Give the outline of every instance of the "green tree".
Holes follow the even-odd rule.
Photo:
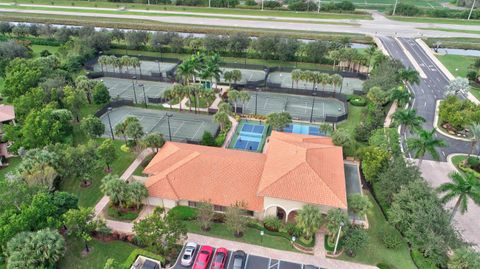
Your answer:
[[[229,207],[227,209],[225,213],[225,223],[228,228],[229,229],[234,232],[235,237],[239,237],[243,236],[243,234],[247,226],[248,221],[246,215],[245,217],[245,212],[247,205],[244,201],[237,201],[234,203]]]
[[[126,185],[122,179],[121,179],[116,175],[108,174],[110,175],[106,175],[102,180],[102,183],[100,187],[104,195],[108,196],[110,199],[113,205],[116,205],[121,207],[125,206],[126,200],[127,200],[126,189]]]
[[[153,133],[148,133],[143,139],[143,144],[147,145],[146,146],[154,149],[154,152],[158,152],[158,148],[161,148],[164,144],[165,142],[164,138],[162,134],[157,132],[151,132]]]
[[[117,124],[114,128],[115,135],[120,136],[122,136],[124,140],[126,146],[127,144],[127,136],[126,132],[128,123],[125,119],[124,121]]]
[[[64,99],[63,101],[72,113],[76,119],[77,122],[81,121],[80,120],[80,114],[82,106],[86,104],[87,102],[85,92],[81,91],[67,85],[64,89]]]
[[[92,91],[93,93],[95,87],[100,84],[103,85],[103,83],[93,80],[88,79],[86,76],[80,75],[82,76],[78,76],[75,80],[75,85],[77,90],[82,91],[85,93],[88,103],[91,104],[92,102]]]
[[[351,212],[355,214],[355,216],[360,217],[364,216],[372,206],[372,204],[368,198],[368,197],[361,194],[354,194],[349,196],[348,195],[347,201],[348,199],[348,207]],[[355,217],[353,221],[354,223],[355,221]]]
[[[305,239],[309,240],[321,226],[322,219],[322,215],[319,208],[312,205],[304,205],[301,210],[298,211],[298,215],[296,216],[297,226],[303,230],[303,234]]]
[[[436,160],[440,159],[439,158],[439,154],[437,148],[443,147],[447,146],[446,142],[440,139],[435,138],[435,129],[430,131],[420,130],[417,138],[411,138],[407,140],[407,145],[409,150],[415,152],[414,157],[419,159],[418,165],[420,168],[424,157],[427,152]]]
[[[292,118],[288,112],[273,112],[275,113],[270,113],[267,117],[266,123],[270,125],[272,129],[280,131],[292,122]]]
[[[467,158],[468,159],[473,152],[480,142],[480,123],[474,122],[467,127],[472,136],[471,139],[471,150],[468,155]]]
[[[210,230],[214,215],[214,210],[213,206],[210,201],[203,201],[197,204],[197,221],[203,231],[207,231]]]
[[[218,112],[214,114],[214,121],[218,123],[220,125],[220,129],[223,131],[225,131],[227,126],[230,122],[230,121],[229,117],[227,113],[222,111],[216,111]]]
[[[125,267],[125,265],[116,261],[116,260],[112,258],[108,258],[106,262],[103,269],[126,269],[129,267]]]
[[[334,241],[339,230],[341,224],[343,223],[343,225],[347,225],[349,221],[348,216],[346,212],[341,210],[342,209],[330,209],[327,213],[326,222],[326,226],[328,233],[328,238],[330,243],[334,243]]]
[[[456,249],[451,257],[449,262],[448,263],[449,268],[454,269],[465,269],[480,268],[480,253],[476,252],[473,248],[469,247],[461,247],[463,248]]]
[[[354,145],[354,140],[352,136],[348,130],[344,129],[336,129],[332,134],[332,140],[335,145],[345,147],[350,147]]]
[[[148,191],[143,183],[136,181],[135,182],[129,183],[125,182],[126,186],[127,196],[128,201],[127,202],[130,207],[135,206],[138,210],[140,207],[144,199],[148,197]]]
[[[65,213],[63,217],[65,226],[67,227],[67,233],[79,239],[84,240],[85,246],[85,250],[87,253],[91,251],[88,244],[91,240],[91,232],[93,232],[97,226],[97,223],[94,219],[94,212],[93,208],[80,208],[78,209],[71,209]]]
[[[136,235],[136,239],[141,245],[154,252],[160,253],[162,255],[169,255],[173,249],[175,249],[177,243],[181,238],[185,236],[187,231],[183,223],[175,218],[166,216],[168,214],[160,214],[155,212],[155,213],[140,221],[135,223],[133,229]]]
[[[81,120],[80,125],[81,128],[89,138],[94,139],[99,137],[104,134],[105,130],[105,126],[99,118],[92,115],[89,115]]]
[[[7,269],[28,268],[46,268],[55,267],[55,265],[65,253],[65,241],[61,235],[56,231],[48,229],[43,229],[36,232],[23,232],[19,233],[8,242],[5,250],[7,257]]]
[[[372,88],[368,90],[367,97],[371,102],[378,106],[382,106],[386,104],[389,98],[388,93],[380,88],[381,87],[372,87]]]
[[[389,152],[385,149],[377,147],[370,146],[363,149],[361,154],[362,158],[361,168],[366,180],[370,182],[374,182],[377,181],[379,174],[387,167],[390,156]]]
[[[367,245],[368,241],[368,235],[366,231],[364,229],[360,228],[350,228],[347,232],[343,241],[343,246],[348,256],[355,256],[358,251]]]
[[[448,202],[456,198],[457,200],[455,204],[451,214],[450,221],[452,220],[459,208],[462,215],[468,210],[468,203],[469,197],[475,204],[480,205],[480,182],[476,176],[471,173],[466,173],[465,175],[455,172],[449,175],[453,182],[444,183],[438,187],[438,191],[445,194],[441,199],[443,203]]]
[[[233,90],[229,90],[227,96],[228,94],[228,98],[229,102],[233,102],[234,104],[234,111],[236,114],[238,110],[238,106],[237,106],[240,96],[240,92],[232,89]]]
[[[125,121],[127,124],[126,131],[125,129],[125,134],[133,140],[135,144],[136,144],[139,139],[144,135],[143,127],[142,127],[138,118],[134,117],[127,117]]]
[[[399,77],[402,81],[407,82],[413,84],[418,84],[420,83],[420,79],[419,74],[415,69],[411,69],[409,68],[407,69],[400,69],[399,72]]]
[[[399,123],[399,124],[404,126],[406,132],[410,131],[411,135],[415,130],[418,130],[422,128],[422,124],[426,121],[423,117],[417,115],[415,109],[400,109],[402,110],[397,110],[393,115],[393,119]]]
[[[392,101],[396,101],[398,102],[398,106],[401,107],[405,105],[409,101],[411,96],[408,90],[403,86],[400,86],[393,88],[390,93],[390,100]]]
[[[110,165],[117,159],[118,155],[113,141],[109,139],[103,141],[100,145],[97,150],[97,154],[100,160],[101,160],[105,163],[108,172],[111,172],[111,169]]]
[[[97,83],[93,89],[93,100],[95,104],[105,104],[109,102],[110,102],[111,98],[110,94],[106,86],[102,83]]]
[[[216,146],[215,139],[211,133],[207,131],[205,131],[202,137],[201,144],[207,146]]]
[[[242,104],[242,113],[246,113],[244,112],[245,110],[245,104],[249,101],[251,97],[249,93],[246,91],[240,91],[239,96],[240,97],[238,97]]]
[[[84,186],[88,186],[93,176],[97,171],[98,165],[98,155],[96,154],[97,146],[94,141],[89,141],[88,143],[80,145],[76,147],[69,147],[66,157],[70,166],[69,175],[74,179],[80,180]]]

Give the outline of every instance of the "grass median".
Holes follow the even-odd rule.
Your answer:
[[[406,22],[423,23],[447,24],[468,25],[480,25],[480,20],[476,20],[454,19],[444,18],[422,17],[416,17],[396,16],[386,16],[390,19],[393,20]]]

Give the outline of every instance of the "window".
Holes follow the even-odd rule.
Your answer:
[[[218,205],[214,205],[214,211],[216,211],[225,212],[226,208],[223,206]]]
[[[254,211],[246,210],[244,211],[244,215],[249,216],[254,216]]]
[[[197,207],[197,202],[192,201],[188,201],[188,206],[191,207]]]

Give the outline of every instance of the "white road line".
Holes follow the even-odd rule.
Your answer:
[[[427,102],[425,100],[424,105],[425,108],[427,103]]]
[[[443,156],[446,158],[446,155],[444,151],[442,151]]]

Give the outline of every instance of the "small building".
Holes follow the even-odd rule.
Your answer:
[[[139,255],[130,269],[162,269],[161,264],[159,261],[140,255]]]
[[[10,157],[11,155],[8,151],[8,147],[10,143],[10,142],[4,139],[4,133],[3,129],[4,125],[11,124],[15,124],[15,116],[14,107],[10,105],[8,105],[0,104],[0,167],[1,165],[2,167],[6,160],[6,158]]]
[[[342,148],[333,144],[331,138],[273,131],[267,142],[264,153],[247,152],[229,149],[171,142],[166,142],[143,172],[149,176],[145,183],[149,193],[146,203],[150,205],[171,208],[177,205],[195,206],[200,201],[211,201],[216,211],[224,211],[229,206],[238,201],[245,202],[248,215],[261,219],[267,216],[274,215],[284,221],[294,221],[298,210],[307,204],[316,206],[324,213],[333,208],[347,209],[347,193]]]

